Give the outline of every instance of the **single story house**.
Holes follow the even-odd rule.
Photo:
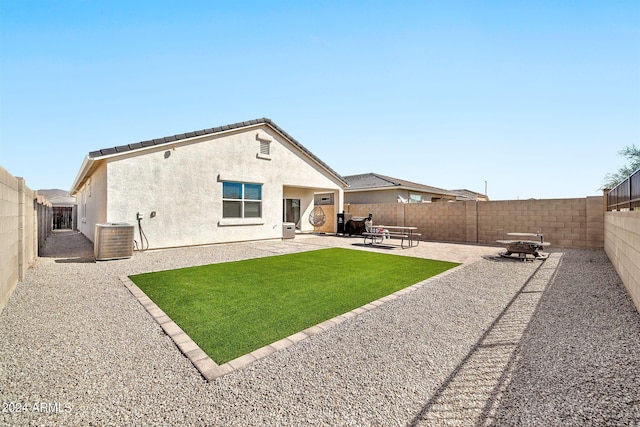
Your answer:
[[[344,190],[344,204],[403,203],[415,203],[445,201],[456,201],[457,195],[455,192],[395,178],[375,173],[366,173],[366,174],[343,176],[344,179],[350,186]]]
[[[125,222],[136,226],[135,239],[146,248],[160,248],[279,238],[283,237],[283,222],[295,223],[295,228],[301,232],[315,231],[308,217],[313,212],[315,194],[331,195],[333,204],[327,218],[325,229],[335,232],[337,219],[334,213],[343,209],[343,189],[347,185],[341,176],[268,118],[253,120],[90,152],[84,160],[71,189],[78,202],[78,229],[93,242],[96,224]]]

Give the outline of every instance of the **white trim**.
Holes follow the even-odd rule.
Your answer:
[[[218,221],[218,226],[238,226],[259,225],[264,225],[266,221],[262,218],[225,218]]]
[[[264,177],[262,180],[248,177],[246,176],[240,176],[234,173],[231,175],[227,173],[224,174],[220,173],[217,176],[217,180],[219,183],[230,182],[235,182],[245,184],[255,184],[264,185]]]

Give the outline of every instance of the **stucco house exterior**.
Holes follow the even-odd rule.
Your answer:
[[[357,175],[343,176],[344,179],[350,186],[344,190],[344,204],[350,204],[395,203],[417,203],[443,201],[455,201],[458,195],[451,191],[374,173],[366,173]]]
[[[253,120],[90,152],[84,160],[71,189],[78,202],[78,229],[93,242],[96,224],[125,222],[136,226],[135,240],[141,243],[138,225],[138,217],[149,248],[159,248],[278,238],[283,237],[283,222],[295,222],[296,230],[311,233],[314,229],[307,219],[314,207],[314,195],[319,194],[332,195],[334,211],[341,211],[343,207],[343,193],[346,183],[341,176],[268,118]],[[327,216],[326,231],[336,231],[336,217]]]

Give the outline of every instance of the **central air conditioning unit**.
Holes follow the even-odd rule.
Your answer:
[[[108,223],[104,224],[96,224],[94,244],[94,255],[96,260],[109,260],[127,258],[132,257],[133,251],[134,229],[134,225],[126,223]]]

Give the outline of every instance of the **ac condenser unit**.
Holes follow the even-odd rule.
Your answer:
[[[126,258],[131,258],[133,251],[134,226],[126,223],[107,223],[105,224],[96,224],[94,244],[94,255],[96,260],[108,260]]]

